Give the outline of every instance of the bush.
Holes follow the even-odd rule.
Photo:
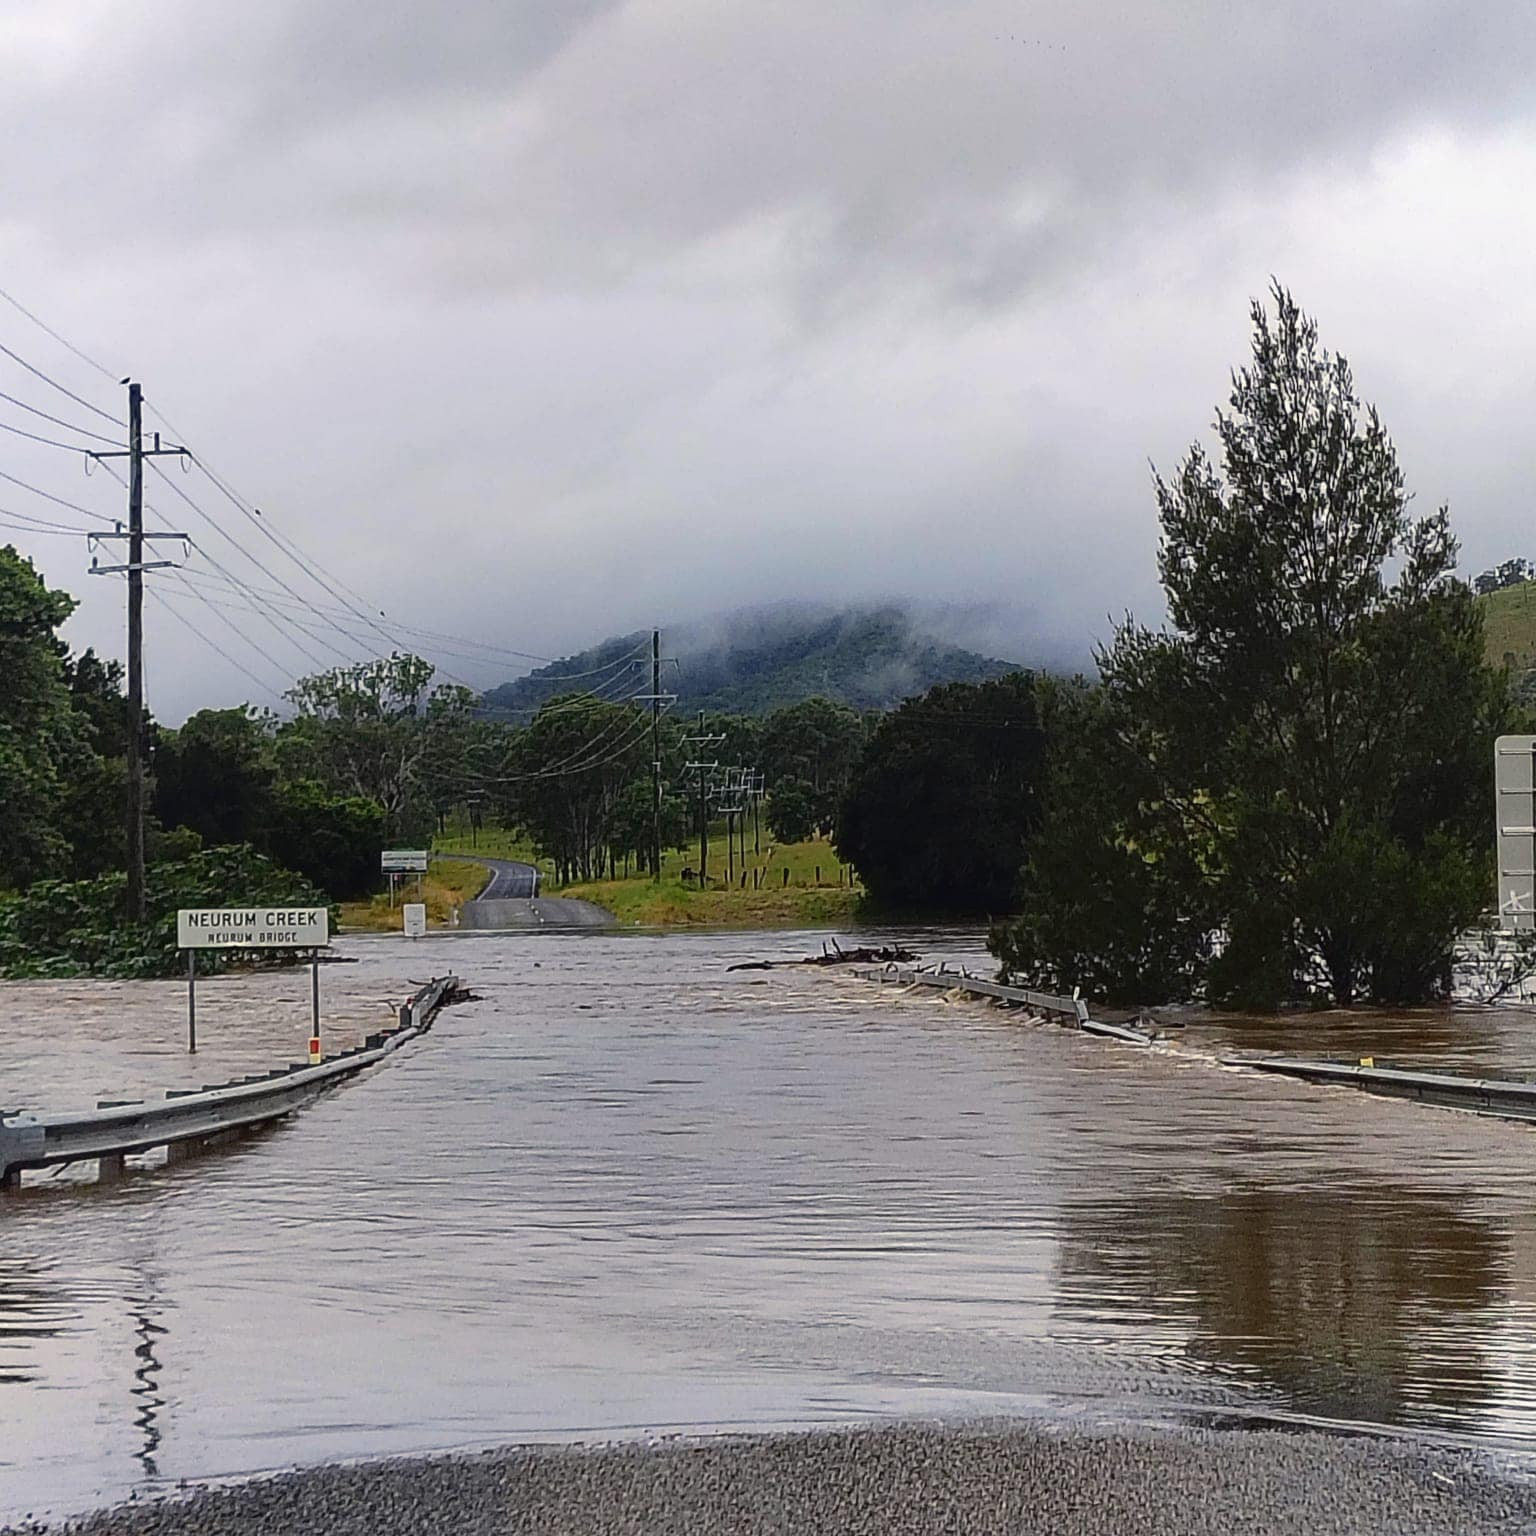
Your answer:
[[[147,921],[141,925],[123,921],[126,876],[118,871],[86,881],[39,881],[23,893],[0,901],[0,975],[9,978],[88,975],[137,979],[178,974],[185,963],[177,945],[177,909],[251,903],[277,903],[305,906],[327,905],[327,896],[308,881],[242,844],[213,848],[181,861],[152,864],[146,871]]]

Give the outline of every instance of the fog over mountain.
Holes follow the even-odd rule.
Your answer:
[[[981,682],[1026,664],[967,649],[954,637],[987,632],[984,614],[896,604],[838,609],[821,605],[788,603],[743,610],[666,630],[663,638],[662,688],[679,712],[763,713],[817,694],[863,709],[888,709],[943,682]],[[649,692],[652,672],[650,633],[610,637],[486,693],[488,708],[523,719],[547,699],[575,689],[592,688],[613,699]]]
[[[82,599],[71,640],[122,653],[122,587],[86,577],[85,518],[121,516],[124,494],[108,473],[82,474],[80,427],[120,439],[124,375],[143,380],[155,427],[201,452],[266,530],[196,470],[147,477],[158,525],[196,537],[188,578],[158,576],[147,612],[148,699],[160,719],[247,697],[269,705],[295,673],[409,642],[479,689],[504,681],[516,660],[487,646],[553,659],[612,634],[785,599],[841,606],[901,599],[996,608],[1032,657],[1083,657],[1123,611],[1160,614],[1150,462],[1167,469],[1207,426],[1248,343],[1247,302],[1280,276],[1381,409],[1422,505],[1448,500],[1473,571],[1522,546],[1532,473],[1536,354],[1514,343],[1536,320],[1527,256],[1536,237],[1536,29],[1514,0],[1268,4],[873,3],[724,6],[696,0],[560,0],[533,7],[474,0],[445,10],[390,0],[276,0],[242,8],[168,0],[0,0],[1,284],[101,370],[0,301],[0,341],[70,394],[0,352],[0,391],[67,425],[0,399],[1,533]]]

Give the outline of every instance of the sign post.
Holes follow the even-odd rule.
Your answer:
[[[196,957],[194,949],[187,949],[188,971],[188,1054],[195,1054],[197,1049],[196,1040],[196,1013],[195,1009]]]
[[[196,1053],[196,951],[200,949],[307,949],[315,951],[312,961],[310,1059],[319,1060],[320,1042],[319,950],[330,946],[328,907],[309,908],[242,906],[229,908],[179,909],[177,917],[178,947],[188,952],[188,1051]]]
[[[391,910],[395,908],[398,880],[401,874],[416,873],[419,897],[421,877],[428,869],[429,851],[422,849],[386,849],[381,852],[381,871],[388,876]]]

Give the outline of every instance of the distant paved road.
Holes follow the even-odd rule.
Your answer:
[[[519,929],[603,927],[613,925],[614,916],[595,904],[567,898],[539,898],[540,872],[529,863],[470,854],[436,854],[433,857],[463,859],[483,864],[491,870],[491,878],[476,899],[461,904],[458,923],[462,928],[506,930]]]

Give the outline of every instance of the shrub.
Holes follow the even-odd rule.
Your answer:
[[[211,848],[184,860],[153,864],[146,870],[146,923],[136,924],[123,920],[126,876],[121,871],[82,881],[41,880],[22,893],[0,901],[0,975],[8,978],[85,975],[135,979],[178,974],[184,963],[176,942],[177,909],[252,903],[280,903],[301,906],[327,905],[327,897],[311,883],[243,844]]]

